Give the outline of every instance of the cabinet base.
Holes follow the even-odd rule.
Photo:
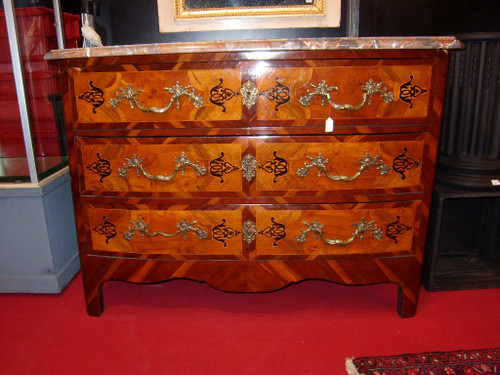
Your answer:
[[[104,310],[102,283],[108,280],[119,280],[140,283],[154,283],[176,279],[188,279],[204,283],[219,290],[227,292],[267,292],[274,291],[305,280],[321,280],[350,285],[360,285],[390,282],[398,284],[398,296],[397,311],[402,318],[415,316],[420,288],[420,277],[414,277],[420,274],[420,264],[414,256],[361,261],[193,261],[169,261],[107,258],[88,256],[84,262],[83,271],[84,288],[88,314],[92,316],[100,316]]]

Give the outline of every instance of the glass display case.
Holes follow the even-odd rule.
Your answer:
[[[7,0],[3,0],[3,6],[0,10],[0,213],[0,293],[59,293],[69,282],[79,270],[79,259],[65,140],[62,102],[58,68],[45,60],[45,54],[52,49],[76,47],[79,39],[79,15],[61,14],[57,0],[53,1],[54,10],[41,6],[22,7],[22,5],[39,5],[39,0]]]
[[[35,183],[44,179],[67,165],[67,152],[65,144],[63,111],[57,67],[44,59],[45,54],[50,50],[58,48],[58,42],[54,10],[43,6],[14,8],[15,22],[9,31],[9,18],[4,9],[0,9],[0,182],[30,182]],[[79,15],[63,14],[61,18],[64,26],[64,40],[65,48],[76,48],[80,38],[79,23]],[[15,30],[17,35],[8,36],[10,30]],[[18,85],[23,85],[22,89],[16,86],[16,74],[18,78]],[[13,40],[18,45],[11,46]],[[27,120],[23,125],[23,117]],[[16,67],[16,59],[19,63]]]

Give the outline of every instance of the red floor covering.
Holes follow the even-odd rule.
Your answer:
[[[182,280],[153,285],[139,285],[120,282],[107,282],[104,288],[105,312],[99,319],[86,315],[80,274],[60,295],[0,295],[0,374],[114,375],[140,374],[205,375],[245,374],[274,375],[296,374],[345,375],[344,361],[347,356],[389,355],[414,352],[486,348],[500,346],[500,289],[429,293],[422,289],[417,316],[402,320],[396,313],[397,287],[391,284],[353,287],[317,281],[308,281],[273,293],[259,294],[230,294],[217,291],[203,284]]]

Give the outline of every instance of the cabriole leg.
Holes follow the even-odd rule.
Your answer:
[[[102,288],[103,282],[100,280],[89,280],[84,277],[84,288],[86,305],[88,314],[92,316],[98,317],[102,314],[104,310],[103,297],[103,292]]]
[[[399,315],[403,318],[408,318],[414,316],[416,312],[417,305],[420,288],[419,282],[416,287],[412,286],[403,286],[398,283],[398,302],[397,307]]]

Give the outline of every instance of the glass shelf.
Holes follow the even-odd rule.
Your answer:
[[[0,158],[0,182],[30,182],[28,163],[27,158],[19,157],[13,157],[11,158]],[[68,165],[68,156],[53,156],[51,157],[37,157],[35,160],[37,169],[40,179],[45,178],[58,171]]]

